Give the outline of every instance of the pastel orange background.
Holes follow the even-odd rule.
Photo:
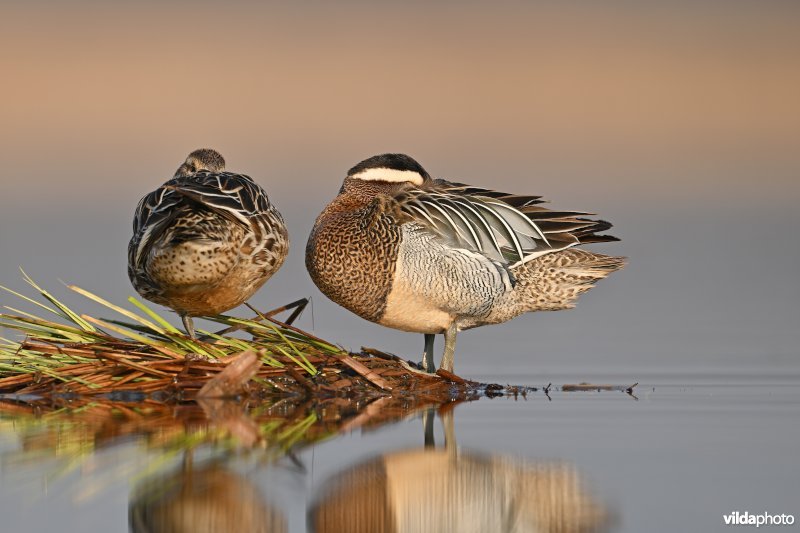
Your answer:
[[[0,107],[0,142],[4,185],[19,194],[18,178],[34,179],[49,190],[41,193],[48,204],[103,191],[105,184],[140,192],[167,176],[192,147],[217,146],[233,166],[277,183],[287,174],[315,186],[337,181],[351,164],[378,151],[401,150],[416,156],[434,172],[476,181],[501,180],[507,188],[522,187],[550,194],[558,177],[566,175],[579,189],[588,185],[633,199],[653,191],[668,193],[684,186],[700,187],[693,196],[731,186],[726,196],[784,200],[800,190],[795,174],[800,160],[800,37],[797,4],[789,2],[682,2],[648,6],[627,2],[566,7],[557,2],[536,4],[466,3],[388,5],[308,3],[300,6],[202,3],[116,5],[104,2],[28,3],[5,8],[0,27],[0,61],[3,67]]]

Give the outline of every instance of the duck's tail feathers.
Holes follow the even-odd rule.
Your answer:
[[[619,256],[610,256],[594,253],[587,250],[573,249],[564,252],[571,259],[562,268],[573,273],[578,276],[575,284],[585,284],[592,285],[599,280],[624,267],[627,262],[627,258]]]
[[[514,271],[518,281],[523,278],[520,300],[526,302],[526,311],[541,310],[555,310],[572,308],[580,295],[593,287],[599,280],[624,267],[627,261],[625,257],[602,255],[585,249],[571,248],[540,257]]]
[[[611,235],[599,235],[597,234],[608,230],[614,226],[610,222],[603,220],[594,220],[583,218],[576,219],[579,220],[592,223],[592,225],[582,228],[572,233],[579,239],[580,244],[611,242],[619,241],[620,239]]]

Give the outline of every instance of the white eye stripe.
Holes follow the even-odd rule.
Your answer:
[[[409,182],[420,187],[424,181],[423,176],[416,171],[408,170],[401,170],[385,168],[370,168],[349,177],[369,181],[383,181],[397,183]]]

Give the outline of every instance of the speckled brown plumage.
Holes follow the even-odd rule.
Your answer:
[[[213,150],[198,150],[191,154],[172,179],[142,199],[138,205],[134,219],[134,234],[129,245],[128,274],[135,288],[146,299],[171,308],[184,317],[214,315],[240,305],[254,294],[280,267],[288,252],[288,234],[281,215],[272,205],[263,189],[247,176],[224,171],[224,159]]]
[[[400,236],[398,220],[399,213],[394,207],[391,198],[381,194],[383,190],[378,185],[350,180],[345,183],[340,194],[318,217],[308,241],[306,255],[306,266],[313,280],[323,293],[336,302],[369,321],[379,321],[385,311],[386,299],[391,289]]]
[[[385,154],[364,160],[349,171],[339,194],[317,219],[306,249],[306,264],[314,282],[329,298],[362,317],[388,327],[426,334],[426,355],[432,346],[432,334],[445,333],[446,347],[443,368],[451,370],[456,331],[503,322],[529,311],[569,309],[580,294],[591,288],[595,282],[625,265],[624,258],[607,256],[573,248],[581,244],[618,240],[600,233],[612,226],[606,221],[590,219],[586,213],[545,209],[538,196],[516,195],[433,178],[414,160],[402,154]],[[425,367],[432,368],[424,356]]]

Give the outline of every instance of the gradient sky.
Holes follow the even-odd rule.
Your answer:
[[[589,350],[620,355],[617,364],[661,364],[675,356],[685,362],[725,356],[760,357],[774,365],[797,360],[800,284],[797,280],[800,220],[800,3],[783,1],[620,3],[449,3],[438,4],[305,3],[301,5],[202,2],[198,3],[24,2],[3,5],[0,21],[0,184],[0,283],[20,289],[19,264],[49,287],[58,279],[75,282],[118,301],[132,293],[125,272],[125,249],[137,199],[169,178],[188,152],[203,145],[221,150],[230,169],[250,174],[264,186],[289,223],[294,249],[285,267],[256,298],[261,306],[314,294],[318,331],[355,348],[363,341],[414,353],[421,343],[349,316],[324,300],[305,274],[301,254],[314,217],[336,192],[347,169],[365,157],[385,151],[403,151],[417,158],[432,174],[509,191],[545,195],[557,207],[595,211],[614,222],[623,242],[602,250],[631,257],[631,266],[590,293],[575,312],[521,318],[511,324],[467,334],[459,349],[479,372],[479,354],[502,341],[510,350],[563,351],[580,365]]]

